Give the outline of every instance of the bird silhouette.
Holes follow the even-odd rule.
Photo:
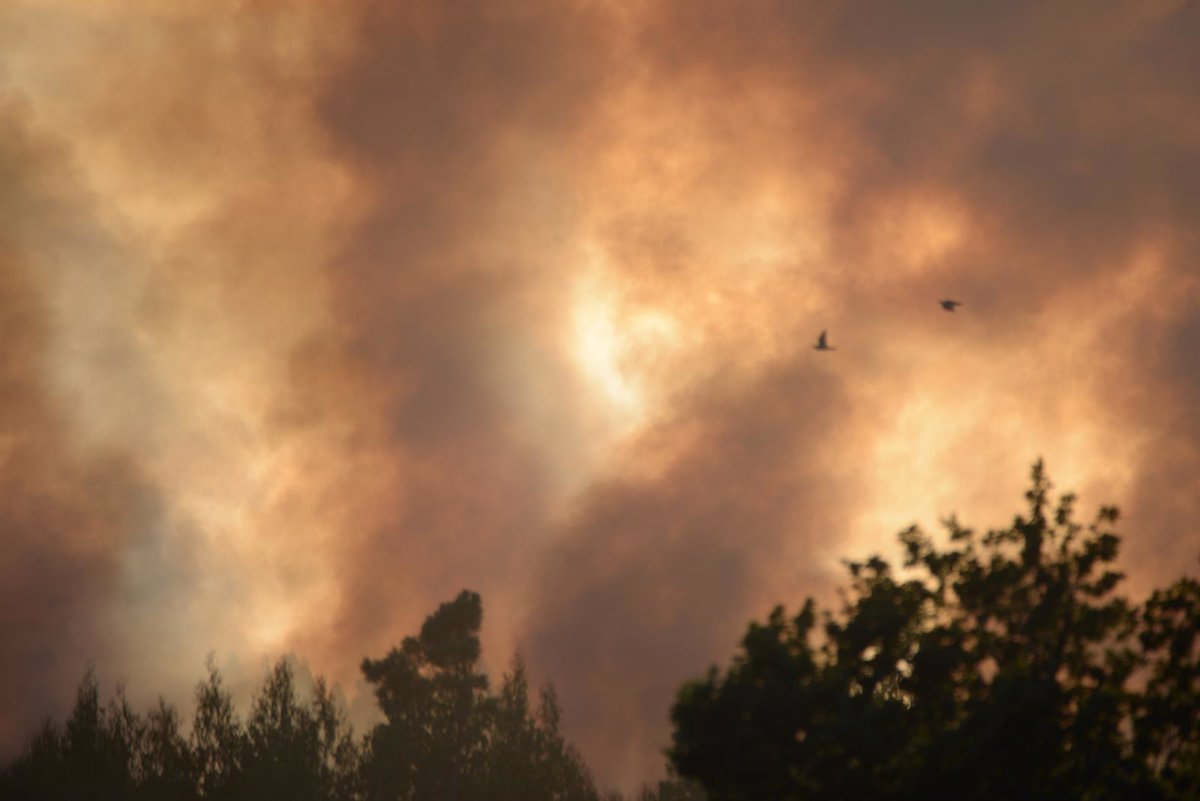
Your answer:
[[[827,343],[827,332],[823,329],[818,339],[817,344],[813,346],[815,350],[830,351],[836,350],[836,348],[830,347]]]
[[[944,299],[939,301],[939,302],[943,309],[949,312],[954,312],[957,306],[964,305],[956,300]]]

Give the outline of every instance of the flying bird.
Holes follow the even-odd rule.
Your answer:
[[[964,304],[955,300],[945,299],[939,301],[943,309],[949,312],[954,312],[956,307]]]
[[[836,348],[830,347],[827,343],[827,332],[823,329],[818,339],[817,344],[813,346],[815,350],[830,351],[836,350]]]

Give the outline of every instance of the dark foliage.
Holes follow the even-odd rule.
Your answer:
[[[488,680],[479,667],[482,606],[479,595],[464,590],[454,601],[442,605],[424,624],[418,637],[410,637],[381,660],[363,660],[363,674],[375,686],[376,698],[387,721],[375,727],[366,740],[363,773],[367,799],[385,801],[480,799],[543,801],[599,801],[593,781],[575,750],[566,744],[559,730],[559,708],[552,689],[544,689],[538,711],[532,709],[523,665],[518,657],[497,694],[488,693]]]
[[[214,667],[196,689],[196,706],[190,740],[181,734],[179,714],[162,700],[142,718],[130,708],[121,689],[107,706],[101,707],[95,677],[90,670],[80,686],[74,710],[62,731],[47,722],[16,760],[0,774],[0,798],[65,801],[133,799],[151,801],[183,801],[191,799],[354,799],[359,749],[327,689],[320,680],[307,704],[297,699],[291,665],[283,659],[275,665],[255,699],[247,724],[242,725]]]
[[[1123,576],[1113,568],[1120,539],[1108,529],[1117,519],[1117,510],[1105,507],[1090,526],[1074,523],[1071,494],[1052,505],[1041,462],[1034,467],[1027,512],[1008,528],[981,535],[947,520],[948,546],[941,550],[916,527],[901,533],[907,578],[900,578],[882,558],[849,563],[850,587],[839,610],[819,616],[811,599],[793,618],[777,607],[764,623],[752,623],[730,668],[684,685],[673,708],[674,735],[669,757],[678,774],[699,780],[713,801],[830,798],[1200,798],[1200,654],[1200,584],[1188,578],[1154,594],[1140,610],[1114,593]]]

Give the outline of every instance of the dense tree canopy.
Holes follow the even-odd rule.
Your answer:
[[[914,526],[901,534],[906,568],[900,576],[880,557],[849,563],[850,585],[838,610],[819,615],[811,598],[793,618],[777,607],[764,623],[752,623],[731,666],[684,685],[672,710],[674,729],[670,760],[681,775],[699,780],[713,801],[867,797],[880,798],[1193,798],[1200,797],[1200,583],[1187,577],[1154,594],[1139,608],[1118,595],[1116,509],[1105,507],[1087,527],[1075,521],[1071,494],[1053,503],[1041,463],[1034,467],[1027,511],[1008,528],[979,535],[950,518],[944,549]]]

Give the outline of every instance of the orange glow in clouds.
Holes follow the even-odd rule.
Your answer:
[[[86,659],[147,695],[186,698],[210,651],[239,688],[253,683],[264,660],[295,651],[353,695],[360,659],[382,654],[464,586],[485,598],[485,656],[494,670],[521,646],[535,675],[560,687],[568,730],[606,785],[630,786],[659,774],[673,688],[730,652],[745,622],[777,602],[829,596],[844,559],[892,549],[896,530],[956,512],[968,526],[1004,525],[1016,510],[1031,462],[1042,455],[1058,488],[1078,490],[1085,513],[1106,502],[1123,506],[1130,583],[1139,589],[1195,565],[1200,494],[1200,299],[1197,186],[1196,10],[1167,2],[1149,7],[980,3],[950,9],[929,30],[891,4],[637,3],[418,4],[403,13],[386,3],[18,2],[0,8],[0,172],[3,323],[0,462],[13,558],[0,567],[13,642],[8,748],[19,726],[63,710]],[[837,352],[811,350],[824,328]],[[943,296],[964,302],[952,315],[936,305]]]

